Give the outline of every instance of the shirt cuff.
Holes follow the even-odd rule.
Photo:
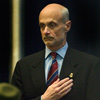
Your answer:
[[[41,100],[42,100],[42,96],[41,95]]]

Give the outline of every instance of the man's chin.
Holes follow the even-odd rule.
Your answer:
[[[48,46],[54,46],[54,43],[49,42],[45,42],[45,45]]]

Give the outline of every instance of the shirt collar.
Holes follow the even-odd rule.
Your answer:
[[[66,43],[63,47],[56,51],[57,55],[58,54],[63,58],[64,58],[68,48],[68,43],[66,41]],[[52,51],[51,50],[47,48],[47,47],[46,45],[46,49],[45,52],[46,50],[45,55],[45,60],[47,58]]]

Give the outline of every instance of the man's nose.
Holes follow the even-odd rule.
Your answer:
[[[46,26],[44,30],[44,34],[47,34],[45,35],[50,34],[50,29]]]

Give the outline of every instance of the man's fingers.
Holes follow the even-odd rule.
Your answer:
[[[71,88],[69,88],[69,89],[61,94],[61,97],[65,96],[67,94],[71,91]]]
[[[56,84],[61,80],[59,78],[51,85]]]
[[[61,90],[66,87],[68,87],[70,88],[70,85],[68,84],[70,84],[74,81],[71,79],[69,80],[60,86],[60,90]],[[68,85],[69,85],[69,86],[68,86]]]
[[[74,81],[72,79],[66,78],[65,79],[61,80],[59,78],[51,85],[48,88],[45,93],[42,95],[42,98],[49,98],[50,97],[50,98],[58,98],[57,100],[58,100],[64,96],[65,95],[69,92],[71,91],[71,88],[73,84],[72,82]],[[56,99],[55,100],[56,100]]]
[[[68,86],[64,85],[66,86],[61,89],[63,90],[59,90],[61,91],[58,93],[62,95],[63,93],[63,95],[68,93],[71,89],[73,85],[73,83],[69,83],[71,84],[66,85]]]
[[[62,80],[56,85],[59,87],[63,84],[69,80],[69,78],[66,78]]]

